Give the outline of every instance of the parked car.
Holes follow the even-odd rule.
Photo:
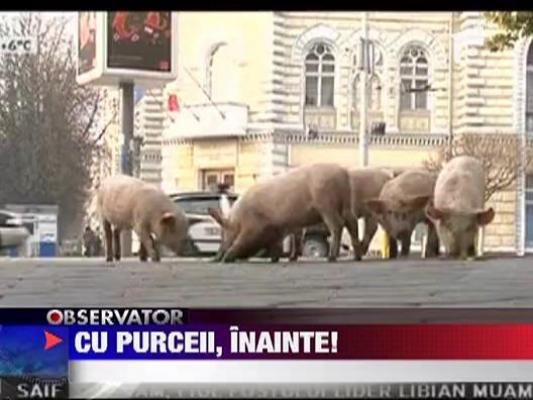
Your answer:
[[[184,255],[187,256],[195,256],[215,254],[218,250],[221,242],[221,228],[218,224],[208,213],[208,208],[219,208],[224,211],[229,210],[238,197],[236,194],[221,190],[219,191],[206,191],[190,192],[171,194],[170,197],[184,210],[189,222],[189,234],[190,240]]]
[[[9,247],[17,247],[23,244],[26,239],[30,236],[30,233],[16,214],[4,210],[0,210],[0,250]]]

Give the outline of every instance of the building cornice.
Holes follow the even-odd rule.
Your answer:
[[[208,138],[195,138],[191,137],[185,138],[171,138],[162,140],[162,146],[169,146],[183,144],[191,144],[196,141],[217,140],[225,139],[232,140],[238,139],[242,143],[272,141],[279,144],[311,144],[324,145],[328,144],[335,145],[357,145],[359,141],[358,133],[349,132],[323,132],[313,137],[296,130],[276,130],[274,131],[250,132],[244,136],[229,136],[222,138],[218,137]],[[432,148],[445,144],[449,136],[446,134],[416,134],[397,133],[385,135],[370,135],[368,143],[372,147],[388,147],[395,146],[399,147]],[[507,139],[511,139],[515,136],[511,134],[482,134],[485,136],[494,136],[503,142]],[[527,138],[527,147],[533,147],[533,137]]]

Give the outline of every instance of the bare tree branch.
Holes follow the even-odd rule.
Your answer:
[[[485,200],[489,200],[495,193],[507,189],[513,185],[522,172],[527,172],[533,165],[533,159],[531,146],[525,149],[527,153],[525,165],[522,165],[522,140],[517,134],[466,134],[456,137],[454,141],[438,148],[436,154],[425,161],[425,166],[430,170],[437,172],[441,170],[444,163],[457,156],[468,155],[478,158],[484,166],[486,177],[486,183]]]
[[[9,19],[0,19],[0,33],[13,36],[24,35],[36,37],[38,50],[36,54],[3,55],[0,59],[0,170],[2,174],[0,189],[0,204],[13,203],[49,203],[59,205],[59,235],[61,239],[78,228],[72,224],[83,211],[93,177],[92,169],[95,158],[102,150],[93,138],[104,135],[95,128],[101,106],[101,97],[96,89],[76,84],[76,62],[71,39],[66,30],[66,19],[54,18],[38,13],[23,13]]]

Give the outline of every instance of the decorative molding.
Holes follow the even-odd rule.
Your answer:
[[[359,138],[359,134],[352,132],[326,132],[318,134],[316,138],[311,138],[300,131],[292,130],[277,130],[273,132],[254,132],[238,138],[239,143],[260,142],[271,141],[277,144],[316,144],[321,145],[326,144],[341,145],[345,144],[350,145],[357,145]],[[374,135],[369,136],[369,145],[379,147],[397,146],[408,147],[430,148],[439,146],[445,143],[448,137],[448,134],[391,134],[382,136]],[[171,138],[163,141],[163,146],[172,146],[184,144],[193,144],[194,139]]]
[[[448,63],[448,56],[438,38],[424,30],[418,28],[414,28],[408,30],[400,35],[399,37],[389,44],[390,50],[394,55],[395,60],[399,63],[402,53],[408,45],[418,44],[426,48],[429,54],[431,64],[435,65],[437,59],[443,64]]]
[[[298,36],[292,49],[291,56],[291,61],[297,63],[303,62],[303,58],[307,48],[317,41],[324,41],[332,46],[335,54],[338,49],[337,42],[341,35],[336,29],[327,25],[320,23],[308,29]]]
[[[533,43],[533,38],[522,38],[515,44],[514,53],[514,79],[513,102],[514,106],[513,119],[513,125],[516,131],[526,135],[526,123],[525,119],[527,86],[526,75],[526,66],[528,49]],[[526,246],[526,232],[527,218],[525,210],[526,206],[525,197],[526,175],[522,171],[517,179],[516,190],[515,244],[517,254],[521,256],[525,254]],[[532,146],[533,138],[525,137],[525,142],[527,147]]]

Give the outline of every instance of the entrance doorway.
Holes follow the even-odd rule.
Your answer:
[[[228,185],[228,190],[233,191],[234,187],[234,169],[207,169],[201,171],[202,181],[202,190],[208,191],[217,189],[217,185],[223,183]]]

